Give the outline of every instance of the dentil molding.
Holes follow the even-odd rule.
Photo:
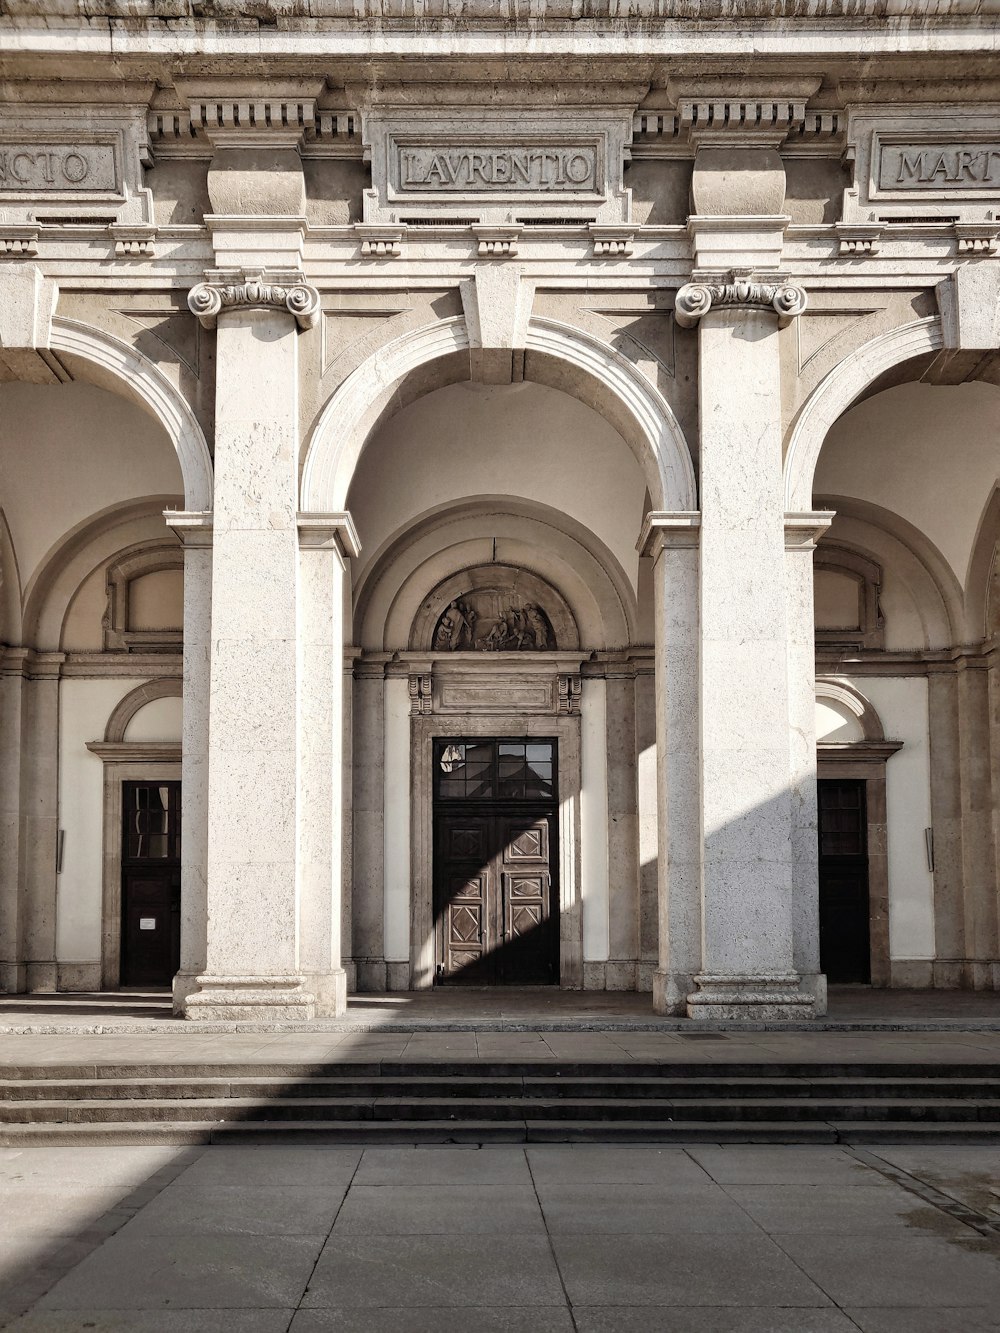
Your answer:
[[[241,282],[203,282],[190,289],[187,306],[205,328],[214,328],[219,315],[225,310],[242,307],[254,308],[273,307],[285,310],[294,316],[302,329],[312,328],[318,320],[320,308],[319,293],[315,288],[297,280],[286,283],[267,283],[255,277]]]
[[[693,327],[713,308],[726,307],[765,310],[772,310],[777,314],[779,327],[784,327],[807,308],[807,296],[804,288],[785,282],[764,282],[734,277],[730,281],[689,283],[680,288],[675,299],[675,320],[683,328]]]

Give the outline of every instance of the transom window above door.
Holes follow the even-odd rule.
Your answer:
[[[549,739],[456,739],[442,738],[435,741],[435,795],[443,800],[555,800],[557,795],[555,777],[556,741]]]

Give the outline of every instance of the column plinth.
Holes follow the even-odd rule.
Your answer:
[[[304,987],[302,978],[296,975],[280,976],[225,976],[202,974],[194,979],[198,989],[185,998],[185,1016],[190,1020],[237,1022],[270,1022],[309,1021],[317,1015],[316,997]]]

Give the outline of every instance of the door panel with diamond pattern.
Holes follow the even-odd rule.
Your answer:
[[[460,811],[453,806],[435,811],[435,913],[438,982],[476,984],[554,984],[558,982],[558,900],[554,880],[555,809],[534,804],[524,809]]]

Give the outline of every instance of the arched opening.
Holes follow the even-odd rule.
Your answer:
[[[494,981],[550,980],[569,987],[649,989],[656,960],[655,871],[641,875],[636,832],[640,815],[656,821],[655,765],[639,770],[639,756],[654,746],[653,646],[638,627],[654,622],[635,542],[650,507],[691,510],[696,500],[690,460],[668,407],[631,364],[586,334],[537,321],[525,354],[523,381],[501,386],[475,382],[462,321],[403,337],[346,381],[316,422],[303,471],[303,508],[350,511],[363,549],[353,569],[353,864],[350,871],[351,925],[358,989],[408,989],[485,973]],[[456,812],[453,778],[440,766],[446,751],[451,768],[477,764],[490,778],[461,796],[473,804]],[[459,814],[482,866],[469,866],[446,851]],[[557,952],[522,973],[526,937],[547,933]],[[518,766],[536,776],[515,794],[508,770]],[[511,943],[516,921],[535,923]],[[515,880],[522,891],[515,910],[510,895]]]
[[[987,593],[997,532],[991,502],[1000,474],[996,437],[1000,366],[996,354],[944,352],[937,320],[923,320],[874,339],[840,363],[817,388],[792,425],[786,457],[786,501],[790,507],[833,509],[837,515],[816,556],[817,669],[865,695],[902,751],[878,779],[862,772],[864,755],[885,765],[868,735],[847,744],[835,728],[819,741],[821,831],[825,782],[857,783],[869,805],[868,819],[857,819],[871,857],[885,855],[884,913],[874,886],[880,872],[871,858],[871,981],[901,986],[995,986],[998,906],[995,773],[996,723],[988,703],[995,667],[989,648]],[[883,917],[885,949],[876,944]]]

